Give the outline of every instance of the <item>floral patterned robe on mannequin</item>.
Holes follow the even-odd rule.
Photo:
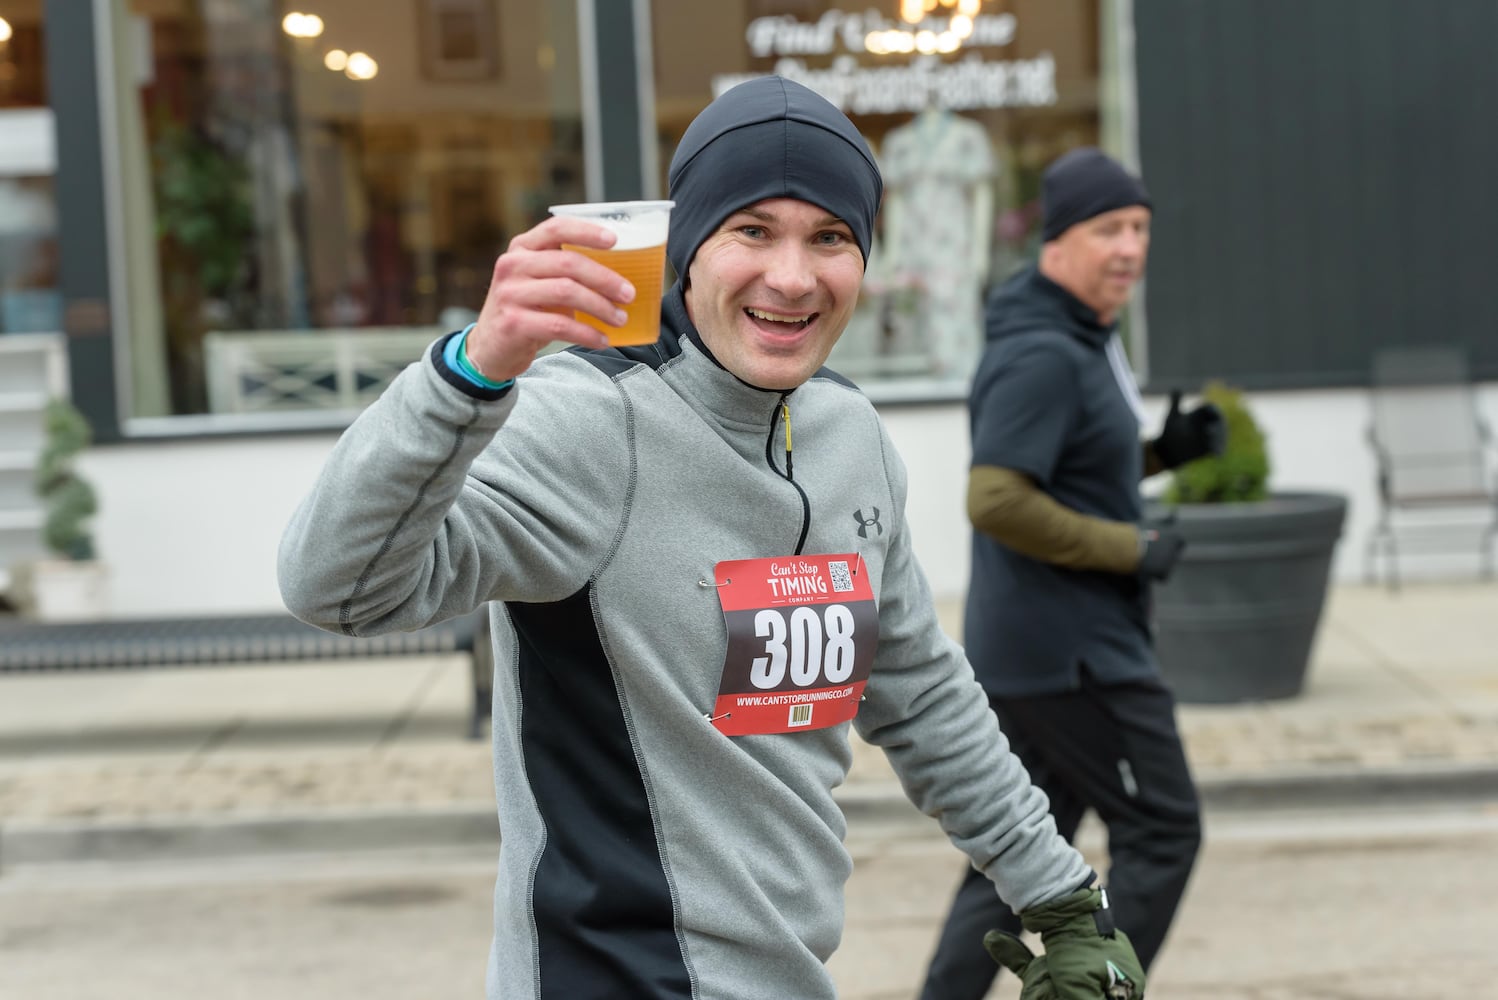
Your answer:
[[[909,123],[891,130],[884,139],[880,160],[885,182],[883,265],[894,299],[891,320],[893,353],[924,356],[928,361],[927,373],[944,377],[967,377],[976,365],[982,341],[982,284],[987,274],[992,226],[993,183],[995,161],[986,131],[977,122],[935,108],[922,111]]]

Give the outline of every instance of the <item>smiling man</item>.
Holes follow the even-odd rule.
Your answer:
[[[936,818],[1011,906],[1052,930],[1048,960],[1068,973],[1047,996],[1099,1000],[1110,986],[1142,993],[1143,979],[1124,935],[1114,933],[1091,870],[1057,832],[1041,796],[1012,755],[959,647],[942,633],[905,524],[906,474],[872,405],[854,386],[822,367],[855,305],[882,187],[872,155],[846,116],[809,90],[776,77],[738,85],[703,111],[687,130],[668,173],[675,208],[666,252],[681,280],[664,297],[659,343],[613,350],[573,309],[617,325],[633,292],[617,274],[563,245],[606,248],[614,237],[578,219],[552,218],[515,238],[499,260],[478,322],[433,344],[346,432],[284,537],[280,565],[284,599],[302,619],[352,636],[415,628],[494,602],[494,783],[502,831],[487,990],[491,999],[831,1000],[835,988],[824,966],[843,934],[843,886],[852,868],[834,794],[850,767],[849,726],[885,751],[913,801]],[[537,359],[539,349],[558,338],[579,346]]]
[[[1221,415],[1210,404],[1182,413],[1175,397],[1162,434],[1140,447],[1141,403],[1115,328],[1146,266],[1153,203],[1140,180],[1097,149],[1085,148],[1061,156],[1043,175],[1044,243],[1037,266],[1021,271],[992,295],[987,310],[987,345],[970,393],[971,463],[967,506],[973,526],[972,571],[965,616],[965,647],[1012,747],[1048,797],[1060,831],[1071,839],[1088,809],[1095,810],[1109,830],[1109,883],[1118,925],[1129,934],[1146,969],[1160,948],[1193,868],[1201,835],[1197,798],[1175,723],[1173,699],[1161,680],[1151,644],[1147,588],[1169,574],[1184,545],[1171,531],[1142,526],[1141,477],[1222,450],[1226,432]],[[1022,920],[1003,906],[975,873],[965,870],[921,994],[923,1000],[982,1000],[997,971],[973,939],[986,927],[1018,931]],[[1005,963],[1019,972],[1028,959],[1011,948]]]
[[[825,361],[852,313],[863,276],[863,253],[848,224],[815,205],[789,198],[767,199],[735,212],[699,247],[691,263],[684,299],[688,314],[708,350],[729,370],[750,384],[769,389],[792,389],[808,380]]]

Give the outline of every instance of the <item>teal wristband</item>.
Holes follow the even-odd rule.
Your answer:
[[[502,389],[513,385],[514,379],[496,381],[489,379],[476,369],[466,354],[466,338],[476,324],[470,324],[453,340],[448,349],[448,360],[462,375],[481,387],[492,390]]]

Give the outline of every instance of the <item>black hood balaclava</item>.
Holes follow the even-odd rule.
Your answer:
[[[1131,174],[1120,164],[1096,148],[1084,147],[1069,151],[1046,168],[1043,175],[1043,240],[1048,242],[1055,239],[1072,226],[1109,211],[1137,205],[1152,209],[1151,199],[1141,180]]]
[[[1118,323],[1103,324],[1099,321],[1097,313],[1064,288],[1041,273],[1037,267],[1031,266],[1021,270],[991,292],[985,312],[985,338],[990,341],[1013,335],[1041,331],[1063,331],[1096,347],[1103,347]]]
[[[668,175],[669,197],[674,200],[666,253],[683,285],[696,250],[734,212],[765,199],[782,197],[811,202],[843,220],[851,229],[867,266],[875,218],[882,195],[882,180],[870,148],[848,118],[832,104],[808,88],[780,77],[764,77],[737,85],[713,101],[690,123],[671,161]]]

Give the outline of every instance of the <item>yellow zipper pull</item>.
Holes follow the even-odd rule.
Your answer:
[[[788,403],[782,401],[782,413],[785,427],[786,449],[788,455],[792,449],[792,444],[790,414]]]

